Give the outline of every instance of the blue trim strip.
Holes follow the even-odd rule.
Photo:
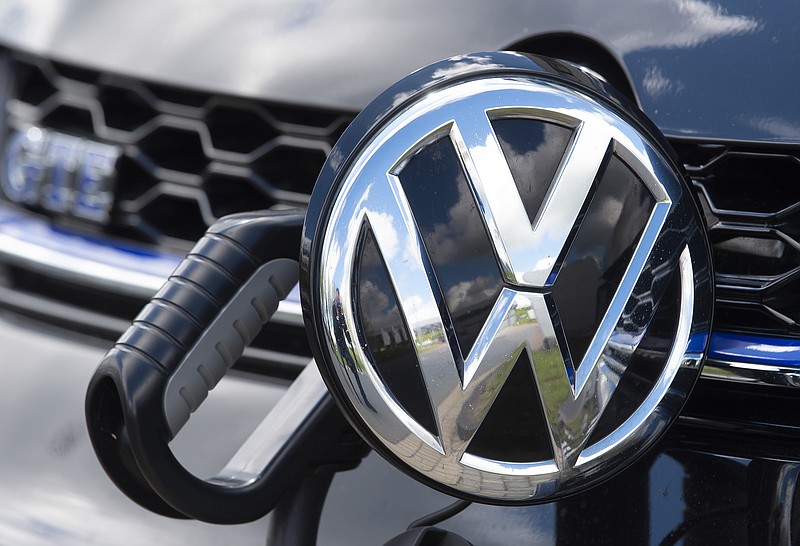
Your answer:
[[[64,256],[86,263],[114,267],[123,272],[140,273],[148,276],[155,284],[154,290],[160,285],[161,279],[166,280],[182,260],[182,255],[115,243],[110,240],[79,234],[53,226],[48,221],[22,213],[6,206],[0,205],[0,239],[5,238],[27,244],[29,249],[58,252],[61,260]],[[287,303],[300,304],[299,286],[295,286],[286,299]],[[0,255],[5,251],[0,240]],[[60,264],[51,264],[56,268]],[[122,283],[125,279],[116,279]]]
[[[800,369],[800,340],[794,339],[715,332],[712,336],[710,344],[708,358],[712,360],[770,365]]]
[[[70,254],[77,258],[91,260],[98,263],[123,268],[131,271],[160,276],[167,278],[181,261],[182,256],[111,243],[110,241],[97,239],[58,228],[45,221],[5,208],[0,208],[0,234],[50,250],[64,252],[68,248]]]

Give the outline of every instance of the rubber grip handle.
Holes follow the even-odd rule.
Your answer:
[[[253,340],[277,309],[279,304],[289,293],[298,280],[298,262],[287,259],[277,259],[260,266],[222,309],[187,353],[169,379],[164,394],[164,406],[165,416],[171,433],[175,435],[216,385]],[[149,324],[150,316],[140,317],[141,321]],[[143,314],[148,315],[150,310],[146,309]],[[160,313],[162,308],[155,308]]]
[[[253,338],[296,282],[303,215],[296,213],[247,213],[224,218],[211,227],[103,359],[89,385],[86,401],[86,417],[93,448],[110,478],[133,500],[155,512],[175,517],[190,517],[216,523],[237,523],[258,519],[272,508],[300,471],[323,460],[319,454],[304,454],[295,441],[253,483],[239,484],[204,481],[190,474],[174,457],[168,445],[176,433]],[[328,395],[312,412],[314,416],[298,437],[315,436],[317,425],[340,431],[340,417]]]

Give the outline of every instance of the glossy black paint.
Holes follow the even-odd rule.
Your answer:
[[[539,391],[533,375],[530,359],[526,353],[522,352],[513,367],[504,386],[469,445],[469,452],[475,455],[503,461],[517,462],[552,460],[554,451],[548,441],[543,441],[549,434],[546,418],[539,401]]]
[[[218,90],[231,94],[358,111],[383,89],[416,68],[467,51],[515,49],[583,61],[596,70],[613,74],[615,80],[628,79],[646,114],[669,136],[796,142],[800,131],[800,105],[795,98],[800,75],[800,5],[790,0],[770,2],[692,0],[688,2],[616,0],[600,3],[586,1],[564,4],[547,0],[508,2],[500,9],[490,1],[465,5],[457,0],[437,2],[410,0],[401,5],[356,1],[335,7],[323,0],[294,3],[241,0],[199,6],[191,0],[174,0],[149,6],[133,6],[120,1],[95,10],[89,0],[66,0],[59,11],[24,2],[9,2],[0,8],[0,42],[65,61],[179,86]],[[181,34],[145,32],[153,20],[181,22]]]
[[[764,428],[702,418],[681,418],[654,449],[625,471],[589,491],[547,504],[524,507],[500,507],[474,503],[463,512],[436,526],[456,532],[476,545],[501,546],[520,544],[579,546],[586,544],[611,545],[623,544],[750,545],[796,544],[800,536],[800,506],[798,496],[800,457],[797,447],[800,436],[796,415],[792,426]],[[336,544],[342,537],[357,536],[358,530],[351,529],[343,535],[328,525],[338,518],[343,529],[348,521],[358,521],[367,527],[381,508],[375,505],[377,496],[355,497],[333,490],[321,525]],[[377,469],[383,462],[369,457],[353,474],[370,480],[375,491],[396,491],[390,502],[413,503],[435,499],[437,509],[450,504],[453,499],[424,489],[405,490],[392,480],[400,473],[390,469]],[[752,408],[770,406],[773,411],[785,411],[793,407],[791,391],[769,389],[758,398],[748,394],[741,392],[723,393],[729,403],[742,407],[742,415],[753,414]],[[721,401],[708,393],[714,391],[713,382],[702,381],[685,411],[691,414],[710,410]],[[336,479],[343,484],[350,476],[343,474]],[[703,410],[704,401],[709,400],[709,407]]]
[[[596,183],[595,192],[591,197],[572,242],[563,259],[553,286],[553,299],[559,315],[574,366],[577,369],[614,296],[655,205],[655,199],[641,180],[616,156],[609,153]]]
[[[497,508],[475,504],[439,527],[455,531],[477,544],[489,545],[514,544],[534,544],[568,546],[587,544],[607,545],[628,544],[675,545],[740,545],[795,544],[800,536],[800,515],[797,489],[800,467],[795,454],[790,459],[750,457],[742,447],[741,437],[687,424],[677,424],[657,448],[619,476],[586,492],[551,504],[526,508]]]
[[[623,58],[635,82],[643,109],[665,134],[693,138],[716,138],[738,140],[784,142],[793,143],[800,137],[800,104],[787,90],[800,84],[800,35],[797,24],[800,19],[800,6],[793,2],[761,3],[738,0],[726,3],[725,8],[698,4],[697,8],[712,10],[699,17],[699,21],[717,18],[721,25],[715,38],[703,39],[700,32],[693,38],[691,28],[685,25],[686,38],[675,43],[624,53]]]
[[[360,315],[360,326],[363,330],[369,353],[376,363],[376,370],[392,391],[403,408],[433,434],[437,434],[437,428],[422,379],[419,363],[415,355],[411,338],[400,313],[397,298],[371,231],[365,230],[362,241],[361,259],[358,265],[358,285],[356,300]],[[344,336],[337,330],[337,343],[342,351],[351,340],[339,339]],[[343,321],[341,302],[336,301],[337,321]],[[384,331],[394,337],[392,345],[383,343]],[[384,297],[376,297],[377,293]]]
[[[441,292],[439,299],[444,300],[449,316],[445,321],[446,329],[454,331],[463,359],[468,355],[502,287],[501,277],[490,241],[458,156],[449,138],[442,138],[419,151],[397,174],[412,209]]]
[[[677,272],[673,271],[667,281],[652,319],[627,368],[608,406],[601,417],[590,441],[602,438],[632,414],[640,405],[657,380],[663,369],[677,331],[680,301],[680,287]]]
[[[535,221],[544,199],[571,139],[573,132],[569,128],[539,120],[506,118],[493,120],[492,126],[510,169],[531,224]]]

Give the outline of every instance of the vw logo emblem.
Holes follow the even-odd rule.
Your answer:
[[[345,412],[374,448],[416,477],[449,493],[494,503],[537,503],[580,490],[624,468],[663,433],[677,414],[697,378],[707,345],[712,296],[710,261],[703,225],[686,183],[644,121],[585,85],[589,79],[534,59],[509,53],[452,59],[413,75],[383,96],[357,120],[334,151],[313,195],[306,231],[303,287],[321,371]]]

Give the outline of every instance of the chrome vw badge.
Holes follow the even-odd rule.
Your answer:
[[[604,94],[603,84],[565,64],[515,54],[487,54],[451,59],[414,74],[384,94],[357,119],[334,150],[314,192],[305,231],[303,289],[307,319],[323,375],[346,414],[377,451],[425,482],[459,496],[497,503],[539,502],[574,492],[621,470],[659,437],[676,416],[698,376],[708,340],[712,298],[710,259],[702,222],[687,185],[647,123]]]

